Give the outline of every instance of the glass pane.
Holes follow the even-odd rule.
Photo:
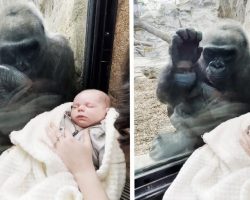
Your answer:
[[[203,144],[202,135],[228,119],[238,116],[249,111],[249,106],[244,102],[248,101],[248,92],[244,91],[242,83],[237,83],[231,69],[231,65],[235,62],[237,53],[230,46],[232,42],[226,41],[222,27],[217,24],[228,23],[222,20],[224,12],[217,9],[216,1],[199,1],[185,0],[173,1],[156,0],[152,1],[142,0],[134,0],[134,11],[135,67],[135,161],[135,169],[139,172],[143,169],[153,166],[192,151]],[[230,25],[227,32],[231,38],[230,31],[235,28]],[[242,42],[247,41],[244,37],[239,36]],[[248,74],[240,76],[248,79]],[[217,27],[216,32],[209,29]],[[201,70],[198,65],[206,68]],[[241,28],[236,28],[240,33]],[[240,16],[236,19],[241,21]],[[225,95],[228,91],[231,94]],[[236,22],[230,23],[234,25]]]
[[[79,87],[78,79],[80,78],[84,53],[85,36],[87,12],[87,0],[81,1],[66,1],[54,0],[50,1],[36,0],[28,4],[21,1],[11,1],[1,0],[0,17],[1,15],[0,27],[1,31],[0,42],[0,145],[3,151],[10,145],[8,136],[11,131],[20,129],[32,118],[40,113],[51,109],[64,102],[71,101]]]

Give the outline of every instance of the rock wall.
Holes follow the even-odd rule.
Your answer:
[[[126,69],[126,66],[124,66],[124,62],[129,48],[129,1],[127,0],[118,0],[117,20],[116,21],[115,35],[113,49],[112,60],[111,71],[109,88],[110,88],[109,92],[112,100],[112,102],[115,106],[117,94],[120,88],[121,88],[122,78],[121,80],[122,75]]]
[[[236,20],[242,23],[246,31],[249,32],[250,30],[250,1],[248,0],[218,0],[218,16],[224,18],[231,18]]]
[[[50,31],[59,33],[65,36],[69,41],[70,45],[74,52],[75,62],[78,75],[80,75],[84,55],[85,39],[86,28],[87,10],[87,4],[88,0],[72,0],[68,1],[56,0],[32,0],[39,8],[43,14],[45,20],[45,24],[46,28]]]
[[[45,20],[45,24],[48,30],[53,32],[57,32],[63,34],[69,41],[72,48],[74,52],[76,66],[78,75],[80,76],[83,58],[84,58],[85,37],[87,13],[87,4],[88,0],[72,0],[68,1],[56,0],[32,0],[39,8],[43,14]],[[121,78],[123,71],[123,64],[127,51],[129,47],[129,0],[118,0],[118,5],[116,25],[114,44],[113,50],[111,71],[110,86],[110,93],[113,98],[114,103],[116,98],[116,93],[119,89],[121,84]]]

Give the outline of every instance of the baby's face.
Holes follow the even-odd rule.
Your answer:
[[[104,119],[108,110],[108,108],[104,97],[97,92],[91,92],[84,92],[77,95],[74,100],[73,103],[71,111],[71,119],[79,126],[83,128],[84,128],[100,123],[100,121]]]

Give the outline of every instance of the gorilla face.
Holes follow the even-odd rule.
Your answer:
[[[209,81],[213,84],[217,86],[218,86],[230,78],[231,74],[233,70],[232,68],[234,67],[237,56],[237,50],[233,47],[222,47],[224,48],[218,47],[205,47],[203,53],[203,58],[206,66],[206,75]]]
[[[240,52],[246,52],[247,46],[247,41],[245,35],[241,29],[232,29],[227,27],[223,27],[209,34],[211,35],[205,40],[205,44],[203,48],[203,51],[201,60],[202,64],[201,65],[207,78],[212,85],[219,89],[222,89],[232,83],[233,75],[238,71],[237,67],[240,59],[244,59],[244,54]]]
[[[37,68],[37,60],[41,60],[41,53],[46,46],[46,39],[43,25],[41,20],[31,9],[18,5],[10,9],[6,8],[6,11],[1,14],[5,16],[5,20],[0,21],[1,32],[0,39],[0,64],[13,66],[19,71],[24,73],[30,77],[35,77],[36,70],[32,69],[32,66]],[[36,66],[34,65],[36,62]],[[26,19],[33,19],[29,20]]]
[[[10,65],[14,67],[21,72],[25,73],[26,75],[33,76],[32,74],[33,70],[32,69],[32,65],[34,61],[39,58],[40,50],[41,49],[40,44],[37,40],[33,39],[26,39],[28,40],[24,40],[17,42],[11,42],[5,45],[1,46],[0,47],[0,55],[1,61],[0,59],[0,64]]]
[[[71,101],[76,92],[75,81],[75,73],[74,56],[66,38],[59,34],[52,35],[47,33],[44,28],[42,15],[32,2],[27,0],[0,0],[0,92],[0,146],[3,144],[9,144],[8,134],[13,130],[17,130],[21,128],[31,119],[41,112],[47,111],[64,102]]]

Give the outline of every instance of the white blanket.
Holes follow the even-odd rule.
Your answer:
[[[223,123],[210,132],[203,135],[203,139],[206,144],[194,152],[181,169],[177,177],[164,195],[163,200],[250,200],[250,157],[245,152],[239,143],[240,134],[245,131],[248,125],[250,125],[250,113],[238,117],[227,121]]]
[[[61,159],[51,150],[52,144],[46,133],[46,128],[50,122],[54,122],[58,126],[63,116],[64,112],[70,108],[71,103],[67,103],[57,107],[51,111],[43,113],[32,119],[22,130],[12,132],[10,138],[14,146],[3,153],[0,158],[0,199],[3,200],[82,200],[82,194],[79,192],[78,187],[71,173],[66,168]],[[113,125],[118,114],[112,107],[107,114],[105,121],[106,138],[105,141],[105,151],[102,164],[97,171],[98,176],[100,179],[110,200],[118,200],[122,192],[125,182],[125,162],[124,155],[117,141],[118,134]]]

